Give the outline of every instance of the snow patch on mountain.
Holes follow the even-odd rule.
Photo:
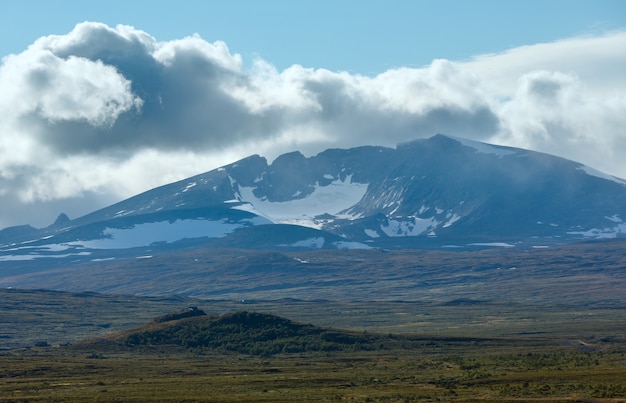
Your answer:
[[[473,246],[492,247],[496,247],[509,248],[514,247],[514,245],[504,242],[484,242],[480,243],[470,243],[469,246]]]
[[[577,169],[581,170],[588,174],[588,175],[611,181],[622,185],[626,186],[626,181],[604,173],[593,168],[584,165],[580,165]]]
[[[118,218],[120,217],[129,215],[135,212],[137,210],[129,210],[131,211],[124,210],[120,210],[114,214],[114,218]]]
[[[436,227],[440,223],[433,217],[426,219],[415,217],[409,217],[408,219],[402,220],[388,219],[386,223],[381,225],[381,229],[387,236],[392,237],[414,236],[418,236]]]
[[[479,142],[467,139],[450,136],[445,136],[457,141],[463,145],[467,147],[472,148],[479,153],[497,155],[495,156],[501,157],[509,155],[514,155],[518,152],[506,148]]]
[[[323,237],[313,237],[315,238],[310,238],[296,242],[290,245],[290,246],[295,247],[303,247],[315,249],[320,249],[324,246],[325,240]]]
[[[372,247],[368,245],[364,244],[360,242],[342,241],[338,241],[340,242],[334,242],[333,245],[338,249],[348,249],[352,250],[357,249],[372,249]]]
[[[269,224],[263,217],[255,217],[254,218],[235,223],[228,222],[224,219],[215,221],[198,219],[198,220],[187,219],[177,220],[173,222],[166,221],[162,222],[147,223],[135,225],[129,228],[106,228],[103,232],[105,238],[93,240],[79,241],[69,244],[75,246],[80,246],[92,249],[120,249],[145,246],[162,242],[170,243],[184,239],[205,237],[216,238],[221,238],[244,226]]]
[[[186,187],[181,190],[182,193],[186,192],[192,188],[196,186],[197,186],[197,182],[190,182]]]
[[[45,244],[47,245],[35,246],[26,246],[10,248],[2,250],[2,252],[25,251],[32,250],[36,251],[53,252],[65,251],[71,248],[66,244]]]
[[[0,261],[23,261],[49,257],[52,258],[62,258],[72,256],[77,256],[85,254],[85,252],[74,253],[78,249],[74,246],[61,243],[57,243],[38,245],[32,245],[33,241],[27,241],[19,244],[3,245],[0,249]],[[50,237],[46,237],[39,239],[39,241],[52,238]],[[66,252],[68,253],[61,254],[58,252]]]
[[[36,254],[16,255],[12,255],[0,256],[0,261],[29,261],[41,258],[52,258],[59,259],[76,256],[87,256],[91,255],[91,252],[85,251],[76,253],[58,254]]]
[[[230,200],[223,203],[238,203],[230,208],[230,209],[245,211],[256,215],[265,219],[270,223],[277,223],[273,218],[268,216],[264,213],[255,208],[251,203],[247,202],[243,202],[243,203],[238,200]]]
[[[615,223],[621,223],[624,221],[619,217],[620,216],[616,214],[610,217],[606,216],[604,217],[607,219]]]
[[[250,203],[251,208],[243,204],[232,208],[244,209],[264,217],[270,217],[275,223],[293,224],[320,229],[322,224],[314,218],[324,214],[330,214],[338,218],[353,219],[354,215],[344,214],[339,214],[356,204],[362,199],[367,190],[368,184],[352,182],[351,175],[342,180],[336,180],[325,186],[316,185],[312,193],[303,198],[282,202],[272,202],[264,198],[259,198],[254,195],[254,187],[239,186],[239,195],[242,202]]]
[[[604,217],[608,220],[618,225],[611,227],[599,228],[595,228],[585,231],[571,231],[566,233],[573,235],[578,235],[586,238],[605,239],[615,238],[619,236],[626,236],[626,224],[618,215],[614,215],[610,217]]]
[[[448,220],[443,226],[443,228],[448,228],[461,218],[462,217],[456,214],[449,213],[446,217]]]

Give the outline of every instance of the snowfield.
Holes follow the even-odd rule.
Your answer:
[[[585,238],[602,239],[609,239],[616,238],[620,236],[626,236],[626,223],[621,223],[613,227],[601,228],[595,228],[585,231],[568,231],[567,234],[574,235],[578,235]]]
[[[139,224],[127,229],[111,228],[105,229],[104,234],[106,238],[95,240],[79,241],[70,245],[94,249],[120,249],[145,246],[161,242],[170,243],[184,239],[205,237],[214,238],[221,238],[244,226],[267,224],[271,223],[262,217],[254,217],[254,218],[236,223],[229,223],[224,219],[216,221],[206,220],[181,220]]]
[[[314,191],[306,197],[284,202],[271,202],[267,200],[258,198],[253,194],[255,187],[239,187],[240,201],[250,203],[250,210],[245,204],[233,207],[255,213],[264,217],[270,217],[275,223],[291,224],[320,229],[322,224],[316,221],[314,217],[325,214],[330,214],[338,218],[355,218],[349,215],[339,214],[358,203],[366,193],[369,184],[356,183],[351,181],[350,175],[344,181],[336,180],[325,186],[316,186]]]
[[[387,236],[392,237],[417,236],[435,228],[439,223],[435,218],[425,219],[414,217],[409,220],[400,220],[388,219],[388,225],[381,225],[381,229]]]

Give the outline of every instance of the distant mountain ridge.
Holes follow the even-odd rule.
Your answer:
[[[397,248],[544,245],[587,239],[626,237],[626,181],[596,171],[579,163],[532,151],[477,142],[439,134],[432,137],[401,144],[394,148],[367,146],[348,149],[330,149],[308,158],[298,152],[283,154],[269,164],[265,158],[256,155],[190,178],[153,189],[71,221],[63,214],[49,228],[37,229],[28,226],[12,227],[0,231],[0,262],[28,262],[40,259],[89,259],[112,258],[130,248],[171,248],[191,242],[206,242],[214,246],[224,245],[248,248]]]

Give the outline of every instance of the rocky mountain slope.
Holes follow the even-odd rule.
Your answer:
[[[82,261],[112,258],[129,253],[146,253],[207,242],[211,245],[263,249],[419,248],[503,246],[541,246],[587,239],[625,237],[626,230],[626,181],[600,173],[579,163],[532,151],[491,145],[440,135],[391,148],[366,146],[350,149],[330,149],[308,158],[297,152],[282,155],[271,163],[257,155],[194,177],[156,188],[87,215],[72,220],[63,215],[50,227],[38,229],[25,225],[0,230],[0,263],[5,266],[36,266],[38,261]]]

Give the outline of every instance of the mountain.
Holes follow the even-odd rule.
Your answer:
[[[49,264],[114,258],[127,254],[139,255],[204,243],[208,246],[271,249],[419,248],[509,246],[543,246],[586,239],[626,237],[626,181],[596,171],[579,163],[533,151],[493,145],[442,135],[389,147],[366,146],[349,149],[330,149],[308,158],[298,152],[281,155],[270,164],[265,158],[255,155],[200,175],[153,189],[90,214],[71,220],[63,214],[50,227],[39,229],[26,226],[8,228],[0,231],[0,262],[19,262],[19,267],[36,267],[43,258]]]

